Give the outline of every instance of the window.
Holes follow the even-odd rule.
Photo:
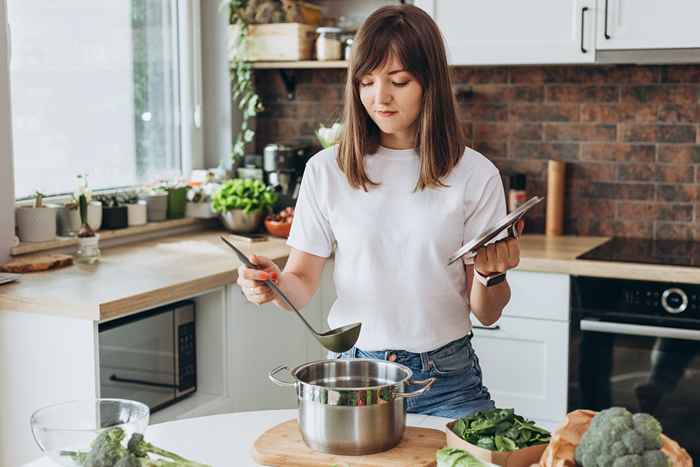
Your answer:
[[[182,172],[180,61],[180,2],[172,0],[123,0],[118,1],[66,0],[51,2],[43,0],[8,0],[8,15],[11,31],[11,57],[10,70],[15,178],[15,194],[18,199],[30,196],[37,189],[48,195],[74,191],[76,173],[87,173],[92,189],[129,186]]]

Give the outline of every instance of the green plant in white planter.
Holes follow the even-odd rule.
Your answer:
[[[144,225],[147,223],[147,202],[139,198],[139,195],[137,191],[126,191],[122,196],[127,208],[128,227]]]
[[[17,228],[20,239],[24,242],[40,242],[52,240],[56,238],[57,224],[57,211],[55,206],[46,206],[43,202],[44,195],[37,190],[34,195],[34,199],[32,205],[18,206],[15,211]]]
[[[225,182],[214,194],[212,200],[212,206],[214,211],[221,214],[222,221],[229,230],[236,232],[253,232],[259,227],[263,218],[277,200],[277,194],[268,186],[258,180],[248,179],[233,179]]]
[[[88,201],[87,210],[87,224],[96,232],[100,229],[102,218],[102,206],[100,202],[91,199],[92,195],[87,182],[87,175],[79,174],[77,177],[77,189],[69,199],[64,202],[64,206],[58,209],[58,234],[64,236],[76,236],[81,226],[81,219],[79,209],[79,197],[81,193],[85,193]]]
[[[186,217],[205,219],[212,218],[217,216],[212,207],[212,196],[220,187],[220,185],[215,183],[206,183],[205,185],[190,188],[187,195]]]

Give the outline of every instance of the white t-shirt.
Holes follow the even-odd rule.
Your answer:
[[[448,258],[459,247],[496,223],[506,215],[505,196],[498,169],[480,153],[468,148],[457,165],[444,180],[449,187],[414,191],[420,169],[416,150],[394,150],[380,147],[377,154],[365,156],[367,175],[381,185],[364,190],[352,188],[336,163],[337,145],[317,153],[308,161],[303,178],[288,245],[316,256],[329,257],[336,242],[334,279],[337,297],[328,316],[328,325],[332,328],[356,322],[363,323],[357,347],[367,351],[394,349],[421,352],[433,350],[467,334],[471,328],[465,268],[461,261],[447,267]]]

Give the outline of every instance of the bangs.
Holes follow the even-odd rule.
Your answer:
[[[419,34],[403,18],[394,16],[378,22],[371,28],[364,32],[361,43],[353,52],[358,54],[352,60],[353,65],[352,76],[353,81],[357,83],[366,75],[385,66],[393,56],[401,63],[403,68],[416,77],[423,88],[428,84],[427,61],[422,45],[417,36]]]

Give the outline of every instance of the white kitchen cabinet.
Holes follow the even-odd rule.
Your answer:
[[[570,276],[563,274],[532,272],[515,270],[508,273],[508,280],[511,290],[511,300],[504,310],[505,316],[564,321],[569,321],[569,304]]]
[[[511,317],[502,317],[496,324],[488,329],[475,328],[472,343],[479,358],[483,374],[483,380],[497,406],[514,408],[517,413],[528,418],[557,422],[563,419],[567,411],[568,351],[568,322]]]
[[[510,0],[495,2],[474,2],[462,0],[415,0],[414,4],[424,9],[434,18],[444,35],[447,45],[449,62],[454,65],[534,64],[565,63],[592,63],[595,58],[595,0],[542,0],[535,2],[525,2],[518,0]]]
[[[474,337],[472,341],[482,367],[484,382],[498,407],[513,407],[517,413],[529,418],[554,423],[561,421],[567,412],[569,327],[569,275],[533,272],[515,270],[508,273],[508,281],[511,288],[511,299],[499,321],[491,326],[484,326],[472,315]]]
[[[291,369],[302,363],[325,358],[326,352],[310,333],[294,313],[282,311],[270,303],[259,307],[247,301],[241,294],[238,286],[232,284],[228,289],[227,339],[228,343],[228,379],[229,393],[236,411],[268,409],[293,408],[297,406],[295,391],[291,388],[278,387],[268,380],[268,372],[279,365],[286,365]],[[327,330],[326,318],[328,310],[335,298],[332,277],[333,261],[329,261],[324,270],[319,289],[310,302],[301,311],[310,324],[318,330]],[[282,379],[289,379],[288,375],[282,373],[278,376]]]
[[[700,48],[700,31],[697,26],[700,15],[700,2],[696,0],[675,0],[671,2],[663,2],[656,0],[598,0],[598,9],[597,50],[618,49],[622,50],[641,49],[661,49]]]

